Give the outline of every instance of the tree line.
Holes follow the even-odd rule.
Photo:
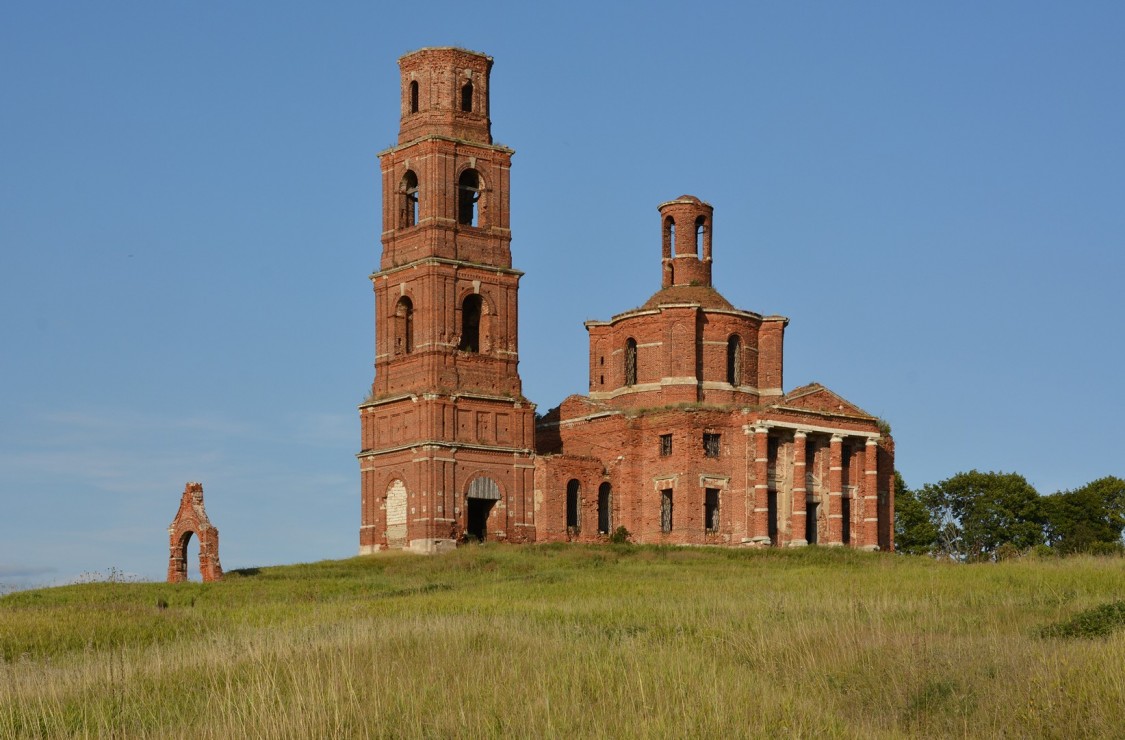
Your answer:
[[[897,551],[912,554],[926,554],[969,562],[1001,559],[1033,551],[1042,554],[1125,554],[1122,534],[1125,529],[1125,480],[1110,476],[1093,481],[1080,488],[1042,495],[1021,475],[1014,473],[982,472],[971,470],[914,490],[907,486],[899,473],[895,473],[895,547]]]

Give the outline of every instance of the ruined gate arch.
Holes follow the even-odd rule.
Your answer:
[[[202,484],[197,482],[188,482],[185,487],[177,514],[169,526],[170,554],[167,580],[171,583],[187,581],[187,547],[192,535],[196,535],[199,545],[200,574],[204,582],[218,581],[223,577],[218,551],[218,531],[210,522],[203,505],[203,491]]]

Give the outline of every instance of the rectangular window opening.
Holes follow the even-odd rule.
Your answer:
[[[666,533],[671,532],[673,527],[673,489],[663,489],[661,492],[661,532]]]
[[[706,532],[711,533],[716,533],[719,529],[719,489],[713,488],[707,488],[705,491],[705,504],[704,519]]]
[[[717,433],[703,433],[703,444],[705,457],[716,458],[720,456],[721,444],[721,434]]]
[[[662,434],[660,437],[660,455],[664,457],[672,455],[672,434]]]

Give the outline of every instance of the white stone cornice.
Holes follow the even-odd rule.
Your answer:
[[[821,433],[844,436],[863,437],[874,439],[882,438],[880,433],[821,426],[806,424],[802,424],[770,419],[766,424],[772,427],[804,431],[806,434],[813,433]]]
[[[530,456],[534,454],[534,450],[507,446],[470,443],[449,442],[438,440],[424,440],[376,450],[367,450],[357,453],[356,457],[360,459],[375,457],[419,448],[436,449],[447,449],[455,452],[462,449],[480,451],[513,454],[520,456]],[[419,459],[429,459],[434,456],[427,456]]]

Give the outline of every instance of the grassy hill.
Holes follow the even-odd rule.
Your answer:
[[[484,545],[437,557],[390,555],[234,572],[218,584],[99,583],[15,593],[0,599],[0,736],[250,737],[547,736],[645,737],[778,735],[891,737],[904,735],[1125,736],[1125,630],[1113,630],[1117,605],[1125,600],[1125,558],[1028,559],[989,565],[952,565],[916,558],[813,548],[790,552],[632,547],[535,546],[522,548]],[[1057,636],[1098,632],[1099,623],[1108,637]]]

